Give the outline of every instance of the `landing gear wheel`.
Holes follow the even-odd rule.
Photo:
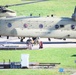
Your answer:
[[[23,39],[21,39],[20,42],[23,42]]]
[[[25,37],[21,37],[20,43],[21,41],[22,43],[24,38],[25,40]]]
[[[7,39],[9,39],[9,36],[7,36]]]
[[[50,40],[52,39],[48,38],[49,41],[52,41]]]

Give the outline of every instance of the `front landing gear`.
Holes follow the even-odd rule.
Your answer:
[[[17,37],[20,39],[20,42],[24,42],[22,41],[26,38],[24,37],[20,37],[22,38]]]

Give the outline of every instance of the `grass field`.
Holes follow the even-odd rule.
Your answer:
[[[76,0],[69,0],[71,1],[67,0],[51,0],[47,1],[38,3],[31,4],[19,6],[9,7],[12,9],[16,11],[18,15],[22,15],[29,16],[30,12],[31,13],[35,16],[38,16],[36,15],[41,14],[41,16],[45,16],[53,14],[56,16],[65,16],[70,17],[73,12],[76,5]],[[1,3],[0,5],[4,5],[10,4],[21,3],[21,0],[11,0],[13,1],[9,0],[4,0],[4,3],[3,0],[0,0],[0,4]]]
[[[67,0],[51,0],[49,1],[38,3],[26,5],[21,6],[13,8],[12,6],[13,11],[14,9],[18,14],[19,15],[24,15],[29,16],[30,12],[31,13],[36,16],[39,14],[41,14],[41,16],[45,16],[53,14],[56,16],[69,16],[70,17],[74,10],[76,3],[76,1],[74,0],[69,0],[71,1]]]
[[[58,72],[58,69],[54,70],[56,69],[52,70],[44,70],[46,69],[42,70],[44,69],[36,70],[35,69],[33,70],[29,69],[31,70],[22,69],[24,70],[18,69],[19,70],[15,69],[13,70],[0,70],[0,75],[71,75],[71,72],[67,72],[61,73]]]
[[[23,70],[22,69],[4,70],[0,70],[0,75],[69,75],[72,73],[69,71],[62,74],[59,73],[58,70],[61,66],[62,67],[67,69],[69,68],[76,69],[76,63],[74,62],[76,59],[76,57],[72,57],[70,56],[76,53],[76,48],[48,48],[46,49],[40,50],[36,50],[32,51],[28,50],[29,51],[24,50],[16,51],[17,50],[13,51],[0,51],[0,62],[3,61],[4,58],[7,62],[10,58],[11,61],[20,61],[20,55],[25,53],[26,54],[30,54],[30,62],[55,62],[62,63],[55,69],[48,70],[44,69],[43,71],[43,69],[39,70],[30,70],[32,69],[26,70],[27,69]],[[30,12],[31,13],[35,16],[38,16],[36,15],[41,14],[41,16],[45,16],[53,14],[56,16],[60,17],[64,16],[69,17],[71,17],[72,14],[76,5],[76,0],[49,0],[49,1],[38,3],[26,5],[19,6],[15,7],[16,6],[12,7],[9,8],[17,12],[17,14],[21,16],[22,15],[29,16]],[[17,3],[21,3],[21,0],[0,0],[0,5],[4,5]]]
[[[76,57],[70,57],[76,53],[76,48],[71,49],[73,48],[69,49],[71,48],[45,48],[47,49],[39,50],[32,50],[34,51],[30,50],[32,51],[28,50],[21,50],[17,51],[19,50],[13,51],[0,51],[0,61],[3,61],[4,58],[7,62],[10,58],[11,61],[20,61],[20,55],[23,54],[30,54],[30,62],[37,62],[48,63],[46,62],[51,63],[49,62],[53,63],[55,62],[56,63],[61,63],[61,65],[59,66],[66,68],[76,68],[76,63],[74,62],[76,59]]]
[[[9,59],[14,62],[15,61],[20,61],[20,55],[23,54],[30,54],[30,62],[42,62],[57,63],[62,63],[60,65],[55,68],[57,69],[53,69],[49,70],[46,69],[42,70],[44,69],[38,70],[30,70],[32,69],[27,70],[23,70],[19,69],[11,70],[7,71],[9,70],[0,70],[0,75],[24,75],[22,74],[29,75],[47,75],[45,74],[50,75],[56,75],[54,74],[59,75],[61,75],[58,71],[59,68],[70,69],[75,69],[76,69],[76,62],[75,64],[76,57],[70,57],[76,53],[76,48],[45,48],[47,49],[37,50],[32,50],[34,51],[30,50],[22,50],[16,51],[18,50],[12,51],[0,51],[0,61],[3,61],[4,58],[7,63]],[[69,71],[62,74],[64,75],[70,75],[71,71],[71,70]]]

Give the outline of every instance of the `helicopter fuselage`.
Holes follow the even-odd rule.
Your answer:
[[[9,36],[24,37],[37,37],[52,38],[62,38],[60,39],[69,38],[76,38],[76,21],[74,21],[70,18],[66,18],[64,17],[65,18],[50,17],[15,17],[11,18],[4,18],[0,19],[0,35],[5,36]]]

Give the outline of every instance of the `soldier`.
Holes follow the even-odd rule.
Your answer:
[[[43,42],[41,40],[39,43],[39,49],[43,48]]]
[[[32,40],[29,38],[26,43],[27,44],[27,48],[30,49],[32,49]]]

